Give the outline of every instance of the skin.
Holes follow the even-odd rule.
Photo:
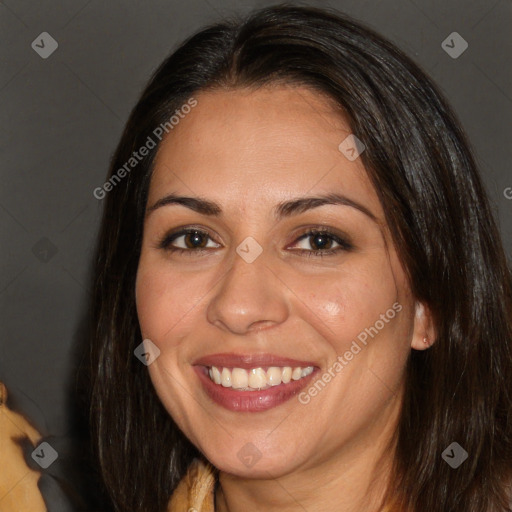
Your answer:
[[[198,104],[163,141],[158,151],[148,197],[148,209],[168,193],[197,196],[219,203],[223,212],[219,217],[203,215],[180,205],[166,205],[147,214],[136,284],[137,309],[142,336],[151,340],[162,353],[148,368],[157,395],[183,432],[219,470],[220,487],[216,494],[216,510],[233,512],[251,510],[376,511],[385,488],[393,455],[393,441],[403,392],[405,364],[412,347],[420,351],[428,347],[422,339],[436,340],[429,311],[414,299],[390,237],[381,205],[359,157],[351,163],[337,147],[352,132],[347,122],[326,98],[307,88],[278,85],[251,90],[244,89],[203,92],[195,95]],[[231,412],[210,401],[191,366],[198,357],[219,352],[268,353],[316,362],[322,376],[365,329],[371,326],[397,301],[403,308],[307,405],[295,398],[266,412]],[[343,194],[372,212],[376,221],[350,205],[325,205],[276,221],[271,209],[283,200],[335,192]],[[206,231],[206,253],[176,254],[157,247],[164,235],[190,225]],[[304,254],[316,250],[315,237],[300,238],[311,226],[325,226],[350,239],[354,248],[322,257]],[[247,236],[255,239],[264,251],[253,263],[246,263],[235,250]],[[262,455],[252,468],[245,466],[236,454],[250,441]],[[175,247],[187,248],[183,235],[172,243]],[[340,247],[334,240],[326,249]]]

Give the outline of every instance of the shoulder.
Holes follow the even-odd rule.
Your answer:
[[[2,454],[2,466],[8,470],[0,472],[0,502],[2,512],[46,512],[47,509],[38,487],[38,483],[41,473],[29,467],[26,462],[23,450],[23,443],[29,443],[34,449],[41,437],[39,433],[28,421],[25,417],[9,408],[7,404],[7,388],[0,380],[0,450]]]

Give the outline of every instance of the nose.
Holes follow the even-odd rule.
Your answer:
[[[207,307],[207,318],[210,323],[224,330],[240,335],[277,325],[285,321],[289,314],[289,305],[285,291],[286,287],[269,268],[264,262],[263,254],[251,263],[247,263],[239,255],[235,254],[233,263],[218,285]]]

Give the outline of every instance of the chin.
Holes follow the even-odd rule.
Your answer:
[[[263,439],[259,441],[255,438],[253,442],[247,440],[249,436],[243,436],[226,439],[226,445],[221,448],[219,444],[201,447],[200,450],[216,468],[224,472],[243,478],[267,479],[280,477],[294,471],[312,457],[298,451],[297,446],[301,443],[292,443],[288,440],[276,436],[270,441],[265,437],[269,434],[265,431]]]

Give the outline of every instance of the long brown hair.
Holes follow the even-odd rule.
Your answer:
[[[197,92],[218,88],[250,88],[272,83],[301,84],[328,96],[344,110],[353,132],[367,147],[361,157],[382,204],[392,235],[415,297],[429,305],[434,317],[438,339],[428,351],[411,351],[407,369],[405,397],[397,434],[397,448],[389,495],[401,509],[417,512],[507,512],[506,482],[512,474],[512,279],[495,222],[468,142],[449,105],[425,73],[390,42],[356,21],[335,12],[283,4],[256,11],[243,19],[231,19],[203,29],[178,47],[157,69],[132,112],[112,160],[108,180],[114,176],[160,125]],[[157,397],[144,366],[132,354],[142,341],[135,306],[135,279],[141,246],[144,213],[157,143],[107,194],[94,264],[94,290],[91,306],[91,430],[103,479],[117,511],[163,511],[172,492],[194,456],[200,455],[175,425]],[[468,459],[457,469],[450,468],[441,453],[455,441],[468,453]]]

